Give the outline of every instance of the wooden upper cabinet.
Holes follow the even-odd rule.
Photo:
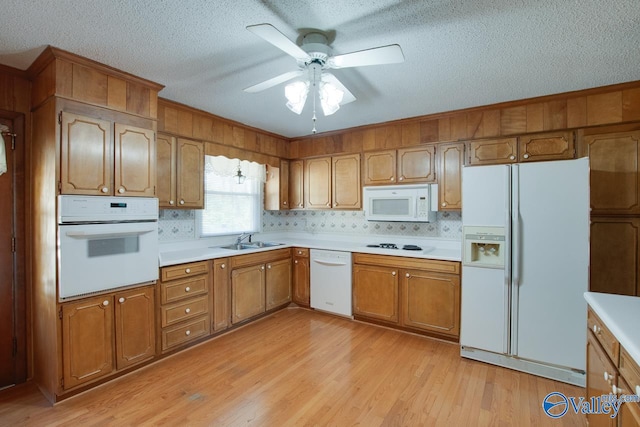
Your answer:
[[[300,209],[304,208],[304,164],[303,160],[297,160],[289,162],[289,209]]]
[[[115,294],[116,359],[116,368],[119,370],[152,358],[155,354],[155,332],[154,287],[144,287]]]
[[[332,157],[332,207],[335,209],[362,209],[362,196],[360,172],[360,154],[349,155]]]
[[[430,183],[435,182],[436,178],[435,167],[436,162],[435,157],[436,150],[435,145],[421,146],[423,147],[399,149],[397,152],[397,179],[398,183]]]
[[[153,130],[115,123],[115,161],[114,194],[124,196],[138,196],[151,197],[155,196],[156,174],[156,146],[155,135]]]
[[[70,389],[74,387],[100,378],[113,372],[115,368],[113,355],[114,341],[113,333],[114,325],[113,297],[111,295],[104,297],[96,297],[84,299],[78,302],[66,303],[62,305],[62,344],[64,389]]]
[[[386,150],[384,151],[369,152],[364,153],[363,168],[363,185],[381,185],[396,184],[396,164],[397,154],[396,150]]]
[[[503,139],[482,140],[472,141],[468,142],[469,160],[469,165],[480,165],[501,164],[516,163],[518,158],[517,149],[518,149],[517,138],[501,138]]]
[[[264,210],[280,210],[280,168],[274,167],[270,165],[266,165],[266,181],[264,187]]]
[[[324,157],[322,158],[309,159],[304,161],[304,194],[305,200],[304,207],[311,209],[330,209],[332,204],[331,187],[331,171],[332,162],[331,157]]]
[[[157,133],[156,157],[157,183],[156,190],[156,194],[159,200],[159,205],[161,208],[170,207],[175,207],[176,203],[176,182],[177,177],[176,168],[176,153],[177,141],[175,137],[169,135]]]
[[[462,207],[461,187],[462,173],[462,169],[464,162],[464,143],[446,143],[438,146],[438,153],[437,157],[439,174],[438,172],[439,210],[450,210],[459,211]]]
[[[105,195],[113,195],[113,146],[112,123],[107,121],[65,112],[61,113],[61,167],[60,174],[62,194]]]
[[[178,138],[177,145],[177,187],[176,191],[177,201],[177,206],[192,209],[204,209],[204,145],[202,142],[190,140],[182,138]]]
[[[635,131],[589,135],[584,136],[581,142],[581,154],[589,157],[590,167],[590,191],[592,214],[640,214],[640,130]]]
[[[575,140],[573,132],[551,132],[547,133],[522,136],[518,138],[518,143],[519,161],[522,162],[552,160],[563,160],[575,158]]]
[[[290,208],[289,195],[289,160],[280,160],[280,173],[279,182],[280,186],[279,197],[280,210],[287,210]]]

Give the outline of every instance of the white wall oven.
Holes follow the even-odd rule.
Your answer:
[[[82,196],[60,195],[58,201],[58,283],[59,299],[64,300],[124,287],[155,282],[158,278],[158,198]]]

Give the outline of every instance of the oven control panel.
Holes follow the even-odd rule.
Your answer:
[[[157,220],[159,211],[157,198],[92,196],[60,195],[58,198],[58,224],[86,222],[107,222],[130,221],[152,221]]]

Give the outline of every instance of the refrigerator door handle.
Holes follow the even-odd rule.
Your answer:
[[[512,190],[511,179],[511,166],[506,165],[504,170],[505,176],[504,182],[505,184],[505,238],[504,289],[504,308],[506,325],[503,340],[503,352],[510,355],[511,341],[511,282],[512,278],[511,263],[511,237],[512,233],[511,224],[511,194]]]
[[[518,339],[518,308],[519,292],[520,270],[520,258],[521,224],[519,206],[520,198],[519,165],[512,165],[512,183],[511,224],[512,239],[511,256],[511,281],[510,290],[511,296],[510,323],[510,333],[511,341],[509,355],[517,355]]]

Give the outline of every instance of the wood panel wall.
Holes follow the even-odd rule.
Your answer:
[[[232,158],[239,158],[279,167],[280,158],[286,158],[288,154],[288,142],[286,138],[237,123],[175,102],[160,98],[158,102],[158,131],[197,140],[205,141],[206,155],[222,155]]]
[[[640,121],[640,81],[523,100],[418,117],[302,138],[294,139],[290,142],[288,157],[293,159],[333,154],[396,148],[427,143],[455,141],[520,135],[524,134]]]
[[[45,101],[52,96],[56,96],[135,115],[157,119],[157,103],[158,93],[164,86],[155,83],[56,48],[48,46],[29,68],[28,72],[33,80],[33,87],[31,99],[31,107],[35,109]]]

